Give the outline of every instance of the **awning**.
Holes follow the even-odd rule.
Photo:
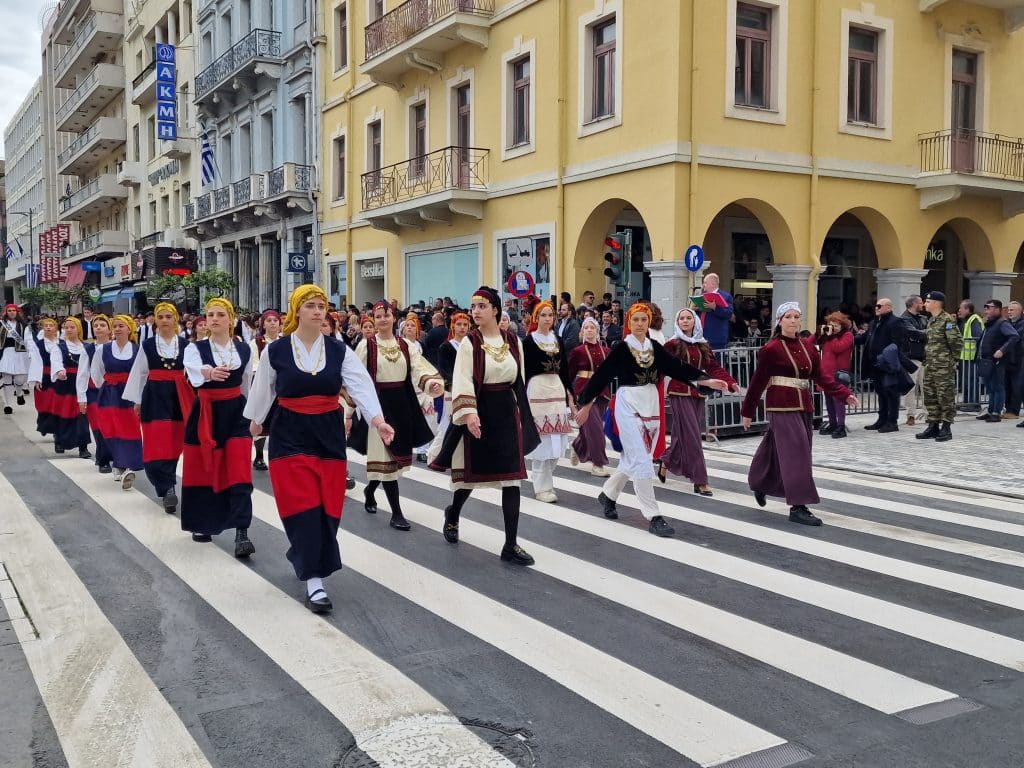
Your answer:
[[[82,267],[81,263],[77,263],[68,266],[68,272],[63,287],[68,288],[80,286],[84,283],[85,277],[85,272]]]
[[[116,288],[114,289],[109,289],[101,291],[99,301],[102,302],[108,301],[112,301],[116,300],[119,296],[121,292],[120,288]]]

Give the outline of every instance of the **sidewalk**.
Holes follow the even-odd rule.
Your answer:
[[[953,440],[944,443],[916,440],[914,435],[926,428],[925,424],[913,427],[902,426],[906,415],[901,411],[900,432],[883,434],[865,430],[864,426],[875,421],[875,413],[847,417],[848,438],[838,440],[815,434],[813,444],[814,465],[834,469],[843,469],[892,478],[1000,494],[1024,499],[1024,463],[1019,447],[1024,441],[1024,429],[1016,429],[1019,418],[994,424],[977,421],[974,413],[959,413],[953,427]],[[752,456],[760,443],[760,436],[727,438],[717,443],[705,443],[706,449]]]

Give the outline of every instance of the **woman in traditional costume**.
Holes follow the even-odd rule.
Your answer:
[[[31,334],[17,304],[7,304],[0,327],[0,397],[3,401],[3,412],[7,415],[13,414],[12,401],[24,406],[27,392],[27,376],[29,371],[30,359],[27,343]]]
[[[615,426],[622,445],[621,457],[617,469],[606,481],[598,498],[605,516],[610,519],[617,518],[616,500],[628,481],[632,480],[641,513],[649,522],[649,532],[659,536],[672,536],[675,531],[660,514],[654,494],[653,482],[655,474],[653,459],[661,429],[663,398],[660,385],[663,375],[724,391],[728,386],[726,382],[711,378],[703,371],[668,354],[659,343],[649,338],[648,329],[653,313],[648,304],[636,303],[627,311],[625,321],[629,332],[623,342],[612,348],[606,360],[588,381],[579,397],[580,409],[577,415],[577,423],[583,425],[589,417],[593,402],[613,380],[618,380],[613,409]]]
[[[248,345],[233,337],[235,314],[233,305],[226,298],[216,297],[206,302],[206,326],[210,333],[208,338],[186,346],[183,363],[189,380],[197,390],[197,396],[186,423],[184,440],[181,509],[181,530],[191,531],[193,541],[204,542],[230,528],[236,529],[234,557],[247,558],[256,551],[247,534],[252,518],[252,440],[249,421],[242,415],[252,379],[252,357]]]
[[[131,490],[136,472],[143,468],[141,426],[132,402],[124,399],[124,390],[138,351],[136,322],[129,315],[119,314],[112,318],[111,325],[113,340],[97,348],[91,362],[91,378],[98,387],[97,404],[99,426],[111,458],[114,480],[120,482],[124,490]]]
[[[101,430],[101,420],[98,407],[99,388],[92,379],[91,370],[96,351],[111,340],[110,318],[103,314],[95,314],[90,321],[95,342],[84,344],[85,359],[80,361],[76,382],[76,392],[78,399],[80,413],[86,415],[92,434],[95,447],[95,462],[100,474],[109,474],[113,471],[111,465],[112,458]]]
[[[611,476],[607,466],[609,462],[606,451],[604,428],[604,418],[609,399],[607,390],[598,395],[588,418],[580,428],[578,436],[572,444],[571,462],[575,467],[580,461],[592,463],[591,475],[601,477]],[[581,325],[581,344],[570,352],[568,367],[569,378],[573,383],[574,396],[578,397],[588,381],[607,357],[609,351],[600,342],[600,325],[595,319],[587,317]]]
[[[438,421],[435,406],[435,398],[421,388],[414,381],[414,386],[423,416],[432,434],[431,441],[415,448],[414,452],[418,461],[426,462],[426,457],[432,441],[436,435],[438,428]],[[411,349],[415,349],[422,356],[422,346],[420,341],[421,333],[421,327],[418,317],[410,312],[402,326],[401,335]]]
[[[526,386],[531,410],[540,439],[538,447],[526,457],[532,461],[532,481],[536,500],[553,504],[558,500],[554,490],[553,474],[558,461],[564,454],[566,437],[571,431],[568,409],[573,408],[572,384],[568,371],[568,356],[563,349],[561,341],[553,331],[555,313],[552,303],[540,300],[533,308],[531,330],[523,342]]]
[[[708,484],[708,477],[702,442],[705,414],[705,396],[699,389],[686,382],[670,380],[668,384],[668,395],[671,406],[671,442],[658,464],[658,478],[664,484],[668,472],[688,478],[693,484],[694,493],[704,496],[712,496],[713,492]],[[728,383],[730,392],[739,392],[740,386],[720,364],[703,335],[700,319],[694,311],[684,308],[677,313],[674,328],[674,335],[665,346],[665,350],[671,355]]]
[[[302,285],[291,294],[284,336],[265,348],[243,416],[251,420],[251,435],[262,435],[272,407],[277,404],[269,440],[270,476],[279,513],[290,544],[287,556],[300,580],[306,582],[306,604],[316,614],[333,609],[322,580],[342,567],[336,535],[342,514],[347,472],[345,434],[338,393],[344,386],[385,446],[394,438],[394,430],[385,422],[372,380],[364,367],[343,341],[322,335],[320,328],[329,302],[323,290],[315,285]]]
[[[124,399],[135,403],[135,411],[140,418],[143,441],[143,462],[146,475],[167,513],[173,514],[179,505],[175,490],[178,462],[183,452],[185,421],[193,406],[194,392],[184,370],[184,355],[188,342],[179,336],[179,312],[170,302],[159,302],[154,309],[156,333],[142,343],[125,387]]]
[[[250,342],[250,350],[253,357],[253,366],[254,376],[257,371],[264,349],[281,336],[282,318],[278,311],[271,309],[265,311],[260,318],[257,329],[258,333]],[[254,439],[255,457],[252,468],[262,471],[266,471],[268,467],[264,459],[264,449],[276,406],[272,405],[271,410],[263,422],[266,426],[260,437]]]
[[[520,508],[520,483],[526,476],[525,455],[535,449],[540,442],[526,393],[522,345],[517,337],[499,329],[500,298],[493,288],[482,286],[472,296],[471,311],[476,327],[463,339],[456,357],[452,388],[453,407],[451,421],[438,454],[430,464],[432,469],[451,472],[451,484],[454,491],[453,503],[445,509],[444,538],[451,543],[457,543],[460,511],[474,488],[500,488],[505,531],[505,543],[501,551],[501,560],[519,565],[532,565],[535,561],[517,542]]]
[[[30,362],[27,378],[28,385],[33,388],[34,404],[37,412],[36,429],[43,436],[55,434],[57,418],[54,412],[53,370],[61,365],[58,325],[54,318],[46,317],[39,321],[42,333],[41,337],[29,340],[28,345]],[[55,442],[56,453],[63,453],[63,448]]]
[[[364,363],[375,386],[386,422],[394,427],[395,435],[389,446],[385,446],[378,433],[368,431],[365,415],[360,417],[350,433],[350,446],[366,456],[367,485],[364,491],[364,506],[367,513],[377,513],[375,489],[382,484],[391,510],[390,527],[407,532],[411,527],[401,511],[398,480],[411,466],[413,449],[432,440],[433,434],[424,417],[415,390],[416,385],[431,396],[439,396],[443,391],[443,380],[436,370],[415,347],[411,347],[405,340],[394,336],[395,319],[392,307],[388,302],[380,301],[372,308],[376,332],[354,350],[359,360]]]
[[[91,440],[88,417],[80,412],[77,389],[77,381],[80,368],[88,366],[88,355],[82,340],[82,322],[74,317],[68,317],[63,323],[64,339],[59,342],[59,359],[52,362],[54,435],[56,453],[62,453],[66,450],[77,449],[80,458],[89,459],[93,457],[88,447]]]
[[[756,365],[740,411],[743,428],[748,430],[764,393],[768,428],[752,460],[748,474],[748,483],[759,506],[765,506],[767,496],[784,497],[790,506],[790,522],[819,527],[823,522],[806,507],[820,501],[813,478],[812,445],[814,400],[812,383],[816,383],[829,397],[843,398],[848,405],[857,406],[858,400],[852,393],[821,368],[820,355],[810,339],[800,338],[802,312],[797,302],[785,302],[776,311],[776,326],[771,339],[758,353]]]

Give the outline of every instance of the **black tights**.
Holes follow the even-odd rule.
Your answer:
[[[520,511],[520,488],[516,486],[507,486],[502,488],[502,507],[506,536],[505,547],[509,549],[516,546]],[[462,507],[471,495],[471,489],[462,488],[455,491],[452,505],[445,512],[445,524],[458,524]]]
[[[397,518],[404,518],[400,503],[400,498],[397,480],[387,481],[380,481],[374,480],[367,483],[365,491],[365,498],[374,502],[374,497],[377,487],[382,485],[393,516]]]

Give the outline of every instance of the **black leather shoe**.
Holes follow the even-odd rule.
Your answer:
[[[834,439],[839,439],[846,438],[848,434],[845,426],[837,426],[831,433],[831,437]]]
[[[975,419],[981,421],[987,421],[989,417],[989,412],[985,412],[980,415],[976,416]]]
[[[253,544],[249,539],[247,535],[247,529],[236,529],[234,556],[240,559],[247,558],[256,552]]]
[[[1001,423],[1002,419],[999,414],[992,413],[987,415],[986,420],[989,423]]]
[[[65,449],[61,446],[60,446],[56,444],[55,443],[54,448],[56,454],[61,454],[65,453]]]
[[[405,519],[403,515],[393,513],[389,522],[390,527],[400,531],[407,531],[411,530],[411,524]]]
[[[108,474],[112,473],[112,467],[108,464],[103,464],[98,466],[98,472],[102,474]]]
[[[666,484],[667,474],[667,470],[662,460],[657,461],[657,475],[658,479],[662,484]]]
[[[880,430],[883,425],[884,427],[884,422],[876,421],[874,424],[867,425],[863,428],[866,430]]]
[[[939,434],[939,424],[936,422],[929,422],[927,428],[922,432],[916,434],[915,439],[933,439]]]
[[[258,457],[253,463],[253,468],[260,471],[264,471],[268,470],[268,467],[264,460]]]
[[[953,439],[949,422],[941,422],[938,432],[935,437],[935,442],[945,442]]]
[[[25,405],[26,401],[24,396],[17,396],[16,401],[19,406]]]
[[[761,507],[766,507],[766,495],[763,493],[758,491],[754,491],[754,497],[757,504]]]
[[[819,435],[825,435],[832,434],[836,430],[836,426],[830,423],[824,423],[819,430]]]
[[[364,490],[364,507],[366,512],[370,514],[376,514],[378,510],[374,497],[365,493]]]
[[[618,517],[616,505],[616,502],[612,500],[602,491],[599,495],[598,500],[601,505],[604,516],[608,519],[617,519]]]
[[[819,518],[812,514],[805,505],[796,505],[791,507],[789,516],[789,520],[796,523],[809,526],[821,526],[822,522]]]
[[[878,428],[878,433],[890,433],[899,431],[897,425],[887,423]]]
[[[92,459],[93,457],[92,453],[87,448],[83,447],[79,449],[78,455],[80,459]]]
[[[458,524],[450,523],[445,523],[443,529],[443,536],[448,543],[456,544],[459,541]]]
[[[13,413],[13,409],[9,406],[5,406],[2,412],[6,415],[12,415]]]
[[[1019,428],[1024,428],[1024,421],[1022,421],[1016,425]]]
[[[525,566],[533,565],[535,562],[534,558],[527,553],[522,547],[517,545],[511,548],[503,547],[500,557],[502,561],[509,562],[513,564]]]
[[[204,534],[192,533],[191,537],[194,542],[201,543],[208,543],[212,541],[212,536]]]
[[[660,514],[651,518],[649,525],[649,532],[660,537],[670,537],[674,535],[675,531],[664,519]]]
[[[693,488],[694,492],[700,495],[708,497],[712,497],[713,493],[710,487],[694,484]]]
[[[175,514],[178,503],[178,499],[174,489],[172,488],[162,497],[163,506],[167,514]]]
[[[333,605],[326,593],[323,589],[316,589],[313,594],[306,597],[306,605],[313,613],[322,614],[332,611]]]
[[[356,482],[354,478],[349,477],[346,481],[346,490],[353,490],[356,486]]]
[[[416,455],[416,460],[421,463],[426,463],[427,459],[426,454],[425,454],[420,453]]]

